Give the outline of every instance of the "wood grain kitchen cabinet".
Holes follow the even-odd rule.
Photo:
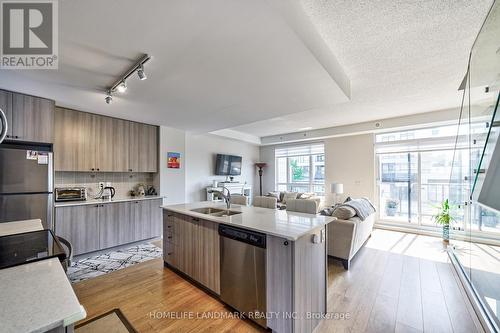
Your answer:
[[[170,265],[176,268],[186,274],[206,287],[219,294],[220,292],[220,250],[218,230],[218,224],[213,222],[200,219],[164,210],[163,214],[164,242],[164,260]]]
[[[195,276],[196,280],[208,288],[214,291],[218,294],[220,293],[220,246],[218,230],[218,224],[210,221],[199,220],[195,238],[196,254],[194,258],[195,262]]]
[[[99,204],[99,247],[102,249],[119,245],[120,243],[120,234],[123,234],[120,230],[120,225],[123,221],[120,221],[120,209],[123,209],[123,206],[118,203],[114,204]],[[129,221],[125,221],[126,224]]]
[[[114,162],[113,164],[115,146],[119,144],[113,140],[113,131],[115,127],[115,119],[108,117],[98,116],[94,116],[95,135],[96,145],[95,147],[96,151],[96,171],[107,172],[113,172]]]
[[[55,105],[54,101],[42,98],[15,93],[12,93],[12,112],[10,125],[11,129],[11,133],[10,140],[44,143],[52,143],[54,139],[54,113]]]
[[[54,149],[54,167],[56,171],[94,171],[96,167],[96,153],[95,149],[96,145],[94,131],[94,116],[91,114],[58,107],[55,110],[55,126]]]
[[[4,113],[6,115],[8,126],[7,135],[6,133],[6,138],[9,139],[12,137],[12,111],[13,95],[12,93],[8,91],[0,90],[0,108]]]
[[[158,127],[156,126],[132,122],[130,122],[129,133],[130,138],[129,145],[130,149],[129,162],[129,172],[157,172],[158,140]]]
[[[99,222],[99,245],[101,249],[103,249],[116,246],[134,241],[133,237],[134,229],[133,220],[130,214],[130,202],[122,202],[118,203],[99,204],[98,214]]]
[[[162,199],[150,199],[148,203],[150,214],[151,212],[151,229],[150,238],[159,237],[162,235],[163,228],[162,223],[162,210],[161,206],[163,201]]]
[[[100,249],[99,242],[99,234],[98,205],[83,205],[81,206],[59,207],[55,208],[55,222],[54,226],[55,234],[68,240],[73,245],[73,254],[75,255],[95,251]]]
[[[129,132],[130,122],[125,120],[111,118],[112,127],[111,131],[112,141],[112,164],[111,169],[115,172],[126,172],[130,170],[129,163],[129,152],[130,148],[129,139],[130,139]]]
[[[114,118],[61,108],[57,108],[55,115],[55,136],[54,149],[55,171],[127,172],[157,172],[158,154],[158,127]]]
[[[138,240],[151,238],[151,219],[152,213],[150,207],[149,200],[139,200],[131,202],[131,215],[132,223],[134,228],[133,230],[134,240]]]

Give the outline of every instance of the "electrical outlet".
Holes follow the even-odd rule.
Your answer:
[[[103,189],[105,187],[105,183],[103,182],[99,182],[99,189]]]

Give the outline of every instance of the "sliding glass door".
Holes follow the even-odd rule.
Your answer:
[[[409,224],[416,226],[437,226],[432,218],[437,209],[446,198],[453,206],[457,206],[464,202],[464,198],[467,194],[467,182],[459,179],[466,179],[466,175],[469,155],[467,150],[438,149],[413,152],[383,153],[378,154],[378,183],[380,215],[380,220],[387,222]],[[461,163],[462,176],[450,181],[453,164],[455,156],[455,169],[457,163]],[[455,228],[461,230],[465,229],[463,223],[458,223]]]

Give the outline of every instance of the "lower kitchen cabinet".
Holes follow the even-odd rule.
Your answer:
[[[99,243],[101,248],[107,248],[116,246],[121,244],[125,244],[134,241],[134,229],[132,224],[132,220],[130,212],[130,202],[120,202],[122,203],[100,204],[98,209],[99,221]]]
[[[181,271],[216,293],[220,294],[220,261],[219,257],[220,249],[217,223],[179,214],[164,209],[163,215],[164,243],[164,260],[170,265]]]
[[[163,209],[161,208],[163,201],[162,199],[153,199],[149,201],[151,216],[151,238],[156,237],[158,237],[162,236],[163,227],[162,222],[162,213]]]
[[[83,253],[99,250],[99,236],[98,209],[97,205],[87,205],[85,206],[77,206],[56,208],[55,217],[55,222],[54,227],[56,235],[60,236],[70,241],[73,247],[73,254],[77,255]]]
[[[73,254],[77,255],[160,236],[162,228],[162,220],[160,206],[163,199],[150,199],[133,201],[87,205],[56,207],[54,230],[56,234],[70,241],[73,246]]]

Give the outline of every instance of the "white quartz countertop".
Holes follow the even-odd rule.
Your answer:
[[[43,230],[42,223],[40,219],[34,219],[32,220],[26,220],[0,223],[0,236],[10,235],[34,231]]]
[[[94,199],[90,199],[83,201],[78,201],[56,202],[54,203],[54,207],[58,207],[79,206],[84,205],[103,204],[123,202],[132,201],[150,200],[157,199],[162,199],[162,196],[154,196],[134,197],[129,196],[127,197],[120,197],[116,198],[116,197],[111,200]]]
[[[70,325],[86,317],[86,312],[79,302],[58,259],[53,258],[0,270],[0,329],[1,333],[36,332],[44,332],[56,327]]]
[[[230,210],[235,211],[240,211],[243,213],[225,217],[219,217],[190,211],[193,209],[205,207],[213,207],[222,209],[226,209],[226,205],[209,201],[185,204],[169,205],[162,206],[164,209],[202,219],[260,232],[294,241],[316,229],[320,228],[335,220],[334,217],[292,212],[249,206],[242,206],[232,204]]]

